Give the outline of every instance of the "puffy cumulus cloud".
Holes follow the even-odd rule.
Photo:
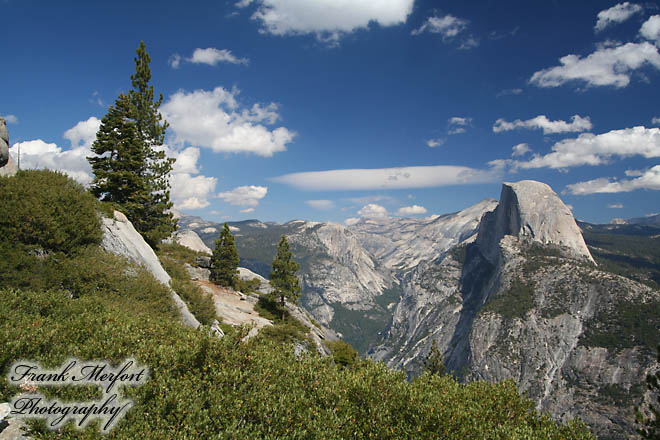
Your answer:
[[[414,0],[363,0],[359,1],[349,0],[242,0],[235,4],[239,7],[246,7],[253,3],[259,6],[251,17],[261,23],[261,32],[280,36],[287,35],[315,34],[318,40],[333,45],[337,44],[343,35],[361,28],[367,28],[372,21],[382,26],[391,26],[404,23],[412,11]]]
[[[654,41],[658,44],[660,44],[660,15],[654,15],[647,20],[642,26],[640,30],[640,34],[645,38],[649,40]]]
[[[376,204],[368,204],[363,207],[358,211],[358,215],[364,218],[373,218],[378,219],[387,218],[388,214],[387,210],[383,206]]]
[[[653,117],[652,119],[652,123],[655,125],[660,125],[660,117]]]
[[[1,118],[5,119],[6,123],[11,124],[18,124],[19,122],[18,118],[14,115],[12,114],[8,114],[6,115],[0,115]]]
[[[255,208],[248,208],[240,210],[241,213],[251,213],[255,211]]]
[[[258,206],[260,200],[266,196],[268,189],[267,187],[250,185],[251,186],[243,186],[237,187],[230,191],[226,192],[222,192],[218,194],[218,198],[222,199],[226,202],[236,206],[241,206],[254,207]]]
[[[335,205],[333,201],[329,200],[307,200],[305,203],[309,206],[315,209],[322,210],[331,210],[335,208]]]
[[[79,147],[84,147],[91,150],[92,143],[95,141],[97,133],[101,125],[101,120],[95,117],[90,117],[89,119],[79,122],[73,127],[64,132],[63,137],[71,142],[72,147],[76,148]]]
[[[608,208],[613,209],[623,209],[624,207],[624,205],[620,203],[616,203],[614,204],[610,204],[609,203]]]
[[[175,145],[191,145],[209,148],[216,152],[233,153],[251,153],[270,158],[274,153],[286,150],[286,145],[294,139],[295,133],[282,126],[274,129],[266,127],[276,123],[279,118],[278,107],[275,103],[264,105],[256,103],[250,108],[242,108],[235,97],[240,93],[236,90],[228,91],[220,86],[211,91],[199,90],[188,93],[179,90],[162,105],[161,112],[170,125],[172,133],[172,140]]]
[[[88,185],[92,180],[92,174],[91,167],[86,158],[92,152],[87,148],[83,146],[76,147],[68,150],[64,150],[55,143],[48,143],[40,139],[15,143],[10,149],[11,156],[17,159],[20,153],[20,161],[21,169],[48,169],[62,172],[84,185]]]
[[[168,62],[171,67],[175,69],[179,68],[183,61],[189,62],[195,64],[205,64],[211,66],[215,66],[220,63],[240,64],[245,65],[249,64],[249,59],[245,58],[240,58],[236,56],[228,49],[207,48],[196,48],[193,52],[192,56],[188,58],[183,58],[180,54],[176,53],[170,56]]]
[[[512,155],[513,157],[522,156],[526,154],[531,151],[530,146],[526,143],[521,143],[512,147]]]
[[[597,135],[589,133],[581,134],[578,138],[559,141],[552,148],[552,152],[542,156],[536,155],[528,161],[513,161],[514,166],[520,168],[565,168],[586,165],[599,165],[607,163],[614,157],[624,158],[634,156],[642,156],[646,158],[660,157],[660,128],[638,127],[616,130]]]
[[[189,147],[180,151],[175,151],[165,147],[166,156],[177,159],[170,175],[171,193],[171,198],[176,208],[182,210],[192,210],[205,208],[210,205],[209,199],[213,197],[218,179],[214,177],[210,177],[202,175],[194,175],[200,172],[198,165],[200,154],[199,148]]]
[[[530,83],[542,87],[557,87],[572,81],[584,81],[589,86],[603,86],[626,87],[630,82],[630,73],[647,65],[660,69],[660,55],[657,47],[647,42],[642,43],[630,43],[614,47],[601,47],[593,53],[584,58],[571,54],[560,58],[561,65],[535,72],[530,79]]]
[[[431,148],[434,148],[443,145],[446,141],[446,139],[438,138],[434,138],[436,139],[430,139],[426,141],[427,146]]]
[[[589,117],[582,117],[578,115],[573,115],[570,122],[559,120],[551,121],[544,114],[537,117],[523,121],[519,119],[509,122],[503,119],[497,119],[492,129],[496,133],[518,129],[542,129],[544,134],[553,134],[569,132],[580,132],[589,130],[593,127]]]
[[[642,173],[642,175],[633,179],[623,179],[615,180],[608,178],[600,178],[568,185],[566,190],[575,195],[585,195],[597,193],[617,193],[634,191],[639,189],[660,190],[660,165],[657,165]]]
[[[597,22],[594,28],[595,32],[599,32],[611,25],[623,22],[627,20],[635,14],[640,12],[644,9],[640,5],[623,2],[625,3],[620,3],[608,9],[599,12],[597,18]]]
[[[369,190],[419,188],[459,185],[490,183],[498,180],[501,176],[498,170],[491,169],[483,170],[460,166],[426,166],[376,169],[350,169],[292,173],[270,179],[275,182],[286,184],[304,190],[326,191],[331,190]]]
[[[403,207],[399,209],[398,208],[397,215],[399,216],[418,215],[422,214],[426,214],[427,212],[426,208],[423,207],[418,205],[413,205],[411,206]]]

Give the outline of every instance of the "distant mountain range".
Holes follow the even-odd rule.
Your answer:
[[[414,376],[419,374],[433,344],[437,344],[450,371],[466,380],[479,379],[498,381],[512,377],[540,407],[559,419],[581,416],[601,438],[626,438],[635,431],[632,409],[645,396],[644,376],[657,366],[655,348],[660,341],[660,229],[649,219],[609,225],[577,224],[566,206],[547,185],[530,181],[504,185],[499,203],[491,198],[456,213],[419,219],[364,219],[351,226],[295,220],[284,224],[256,221],[229,222],[243,265],[267,278],[280,236],[286,235],[301,266],[302,304],[318,321],[336,331],[361,352]],[[180,218],[180,228],[194,230],[210,248],[222,225],[185,215]]]

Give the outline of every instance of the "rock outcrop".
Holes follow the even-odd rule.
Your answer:
[[[187,229],[177,231],[169,238],[164,242],[169,243],[175,242],[180,245],[188,248],[194,251],[208,254],[212,254],[211,250],[201,239],[194,231]]]
[[[556,245],[572,256],[594,262],[571,212],[558,196],[548,185],[537,181],[526,180],[514,183],[503,183],[500,201],[495,211],[486,214],[482,220],[477,242],[485,256],[495,265],[498,253],[498,244],[505,235],[510,235],[545,245]]]
[[[4,119],[0,117],[0,176],[12,176],[16,174],[17,170],[15,165],[9,153],[9,133]]]
[[[106,251],[123,256],[147,268],[157,280],[169,287],[170,277],[161,265],[158,258],[153,250],[136,230],[126,216],[118,211],[114,211],[114,218],[102,218],[104,231],[102,246]],[[189,310],[185,303],[174,291],[170,289],[171,294],[176,306],[180,313],[183,323],[194,328],[199,327],[200,323]]]

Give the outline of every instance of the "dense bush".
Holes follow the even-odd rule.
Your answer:
[[[69,252],[79,247],[101,242],[102,234],[100,219],[97,213],[98,202],[77,183],[63,174],[46,170],[19,171],[16,176],[0,178],[0,229],[3,239],[10,243],[19,243],[48,252]]]
[[[7,400],[19,391],[3,382],[8,365],[17,358],[32,359],[54,368],[72,355],[85,359],[107,359],[117,362],[130,356],[149,366],[152,375],[146,384],[125,391],[137,403],[107,437],[111,439],[130,438],[307,438],[331,439],[362,438],[398,439],[405,438],[482,439],[591,439],[584,427],[576,423],[561,426],[534,411],[532,402],[520,396],[512,382],[495,385],[482,382],[461,385],[448,376],[423,376],[409,384],[402,373],[390,371],[382,364],[364,360],[351,369],[339,368],[313,352],[297,356],[291,350],[265,338],[254,338],[245,343],[234,337],[216,338],[204,331],[196,331],[182,326],[155,309],[149,314],[135,314],[127,296],[118,294],[88,295],[75,300],[63,291],[32,292],[2,289],[0,293],[0,341],[4,349],[0,353],[0,399]],[[50,432],[37,426],[34,438],[102,438],[93,425],[81,432],[68,425],[60,432]],[[68,398],[90,399],[90,390],[69,387],[42,391],[49,396],[63,396],[64,390]]]
[[[333,360],[335,363],[344,367],[350,367],[354,365],[358,362],[359,358],[358,352],[349,344],[341,340],[336,341],[327,341],[326,345],[331,351]]]

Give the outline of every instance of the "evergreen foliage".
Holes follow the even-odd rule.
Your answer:
[[[237,270],[240,259],[235,246],[234,238],[230,231],[227,223],[225,223],[219,237],[215,242],[215,247],[211,259],[211,269],[210,280],[219,286],[237,288],[238,274]]]
[[[153,86],[149,84],[151,73],[149,66],[150,60],[145,44],[141,42],[135,59],[136,71],[131,77],[132,88],[127,94],[121,93],[103,119],[95,141],[92,146],[92,151],[97,155],[88,158],[95,175],[91,188],[92,193],[102,201],[115,204],[125,213],[136,229],[151,246],[156,246],[176,229],[176,221],[168,211],[171,207],[168,176],[173,167],[174,159],[167,158],[162,148],[167,124],[158,111],[163,99],[162,95],[155,101]]]
[[[62,173],[45,170],[19,171],[15,177],[0,177],[0,238],[10,246],[23,246],[38,252],[59,252],[68,253],[81,246],[100,243],[102,238],[101,223],[97,212],[98,202],[77,183]]]
[[[648,404],[647,413],[646,415],[638,410],[637,415],[638,423],[642,426],[637,431],[643,439],[650,440],[660,440],[660,369],[653,374],[649,374],[646,379],[648,389],[653,395],[655,400],[655,404],[651,403]],[[658,362],[660,362],[660,346],[658,346]]]
[[[296,273],[299,269],[299,265],[294,260],[286,236],[282,236],[277,249],[277,253],[273,261],[270,276],[270,283],[274,290],[274,296],[279,297],[282,310],[282,320],[284,320],[285,299],[287,299],[292,302],[296,303],[300,295],[301,288]]]
[[[443,361],[442,353],[437,345],[437,341],[434,340],[430,351],[424,362],[424,372],[428,373],[432,375],[442,375],[446,374],[446,368]]]

